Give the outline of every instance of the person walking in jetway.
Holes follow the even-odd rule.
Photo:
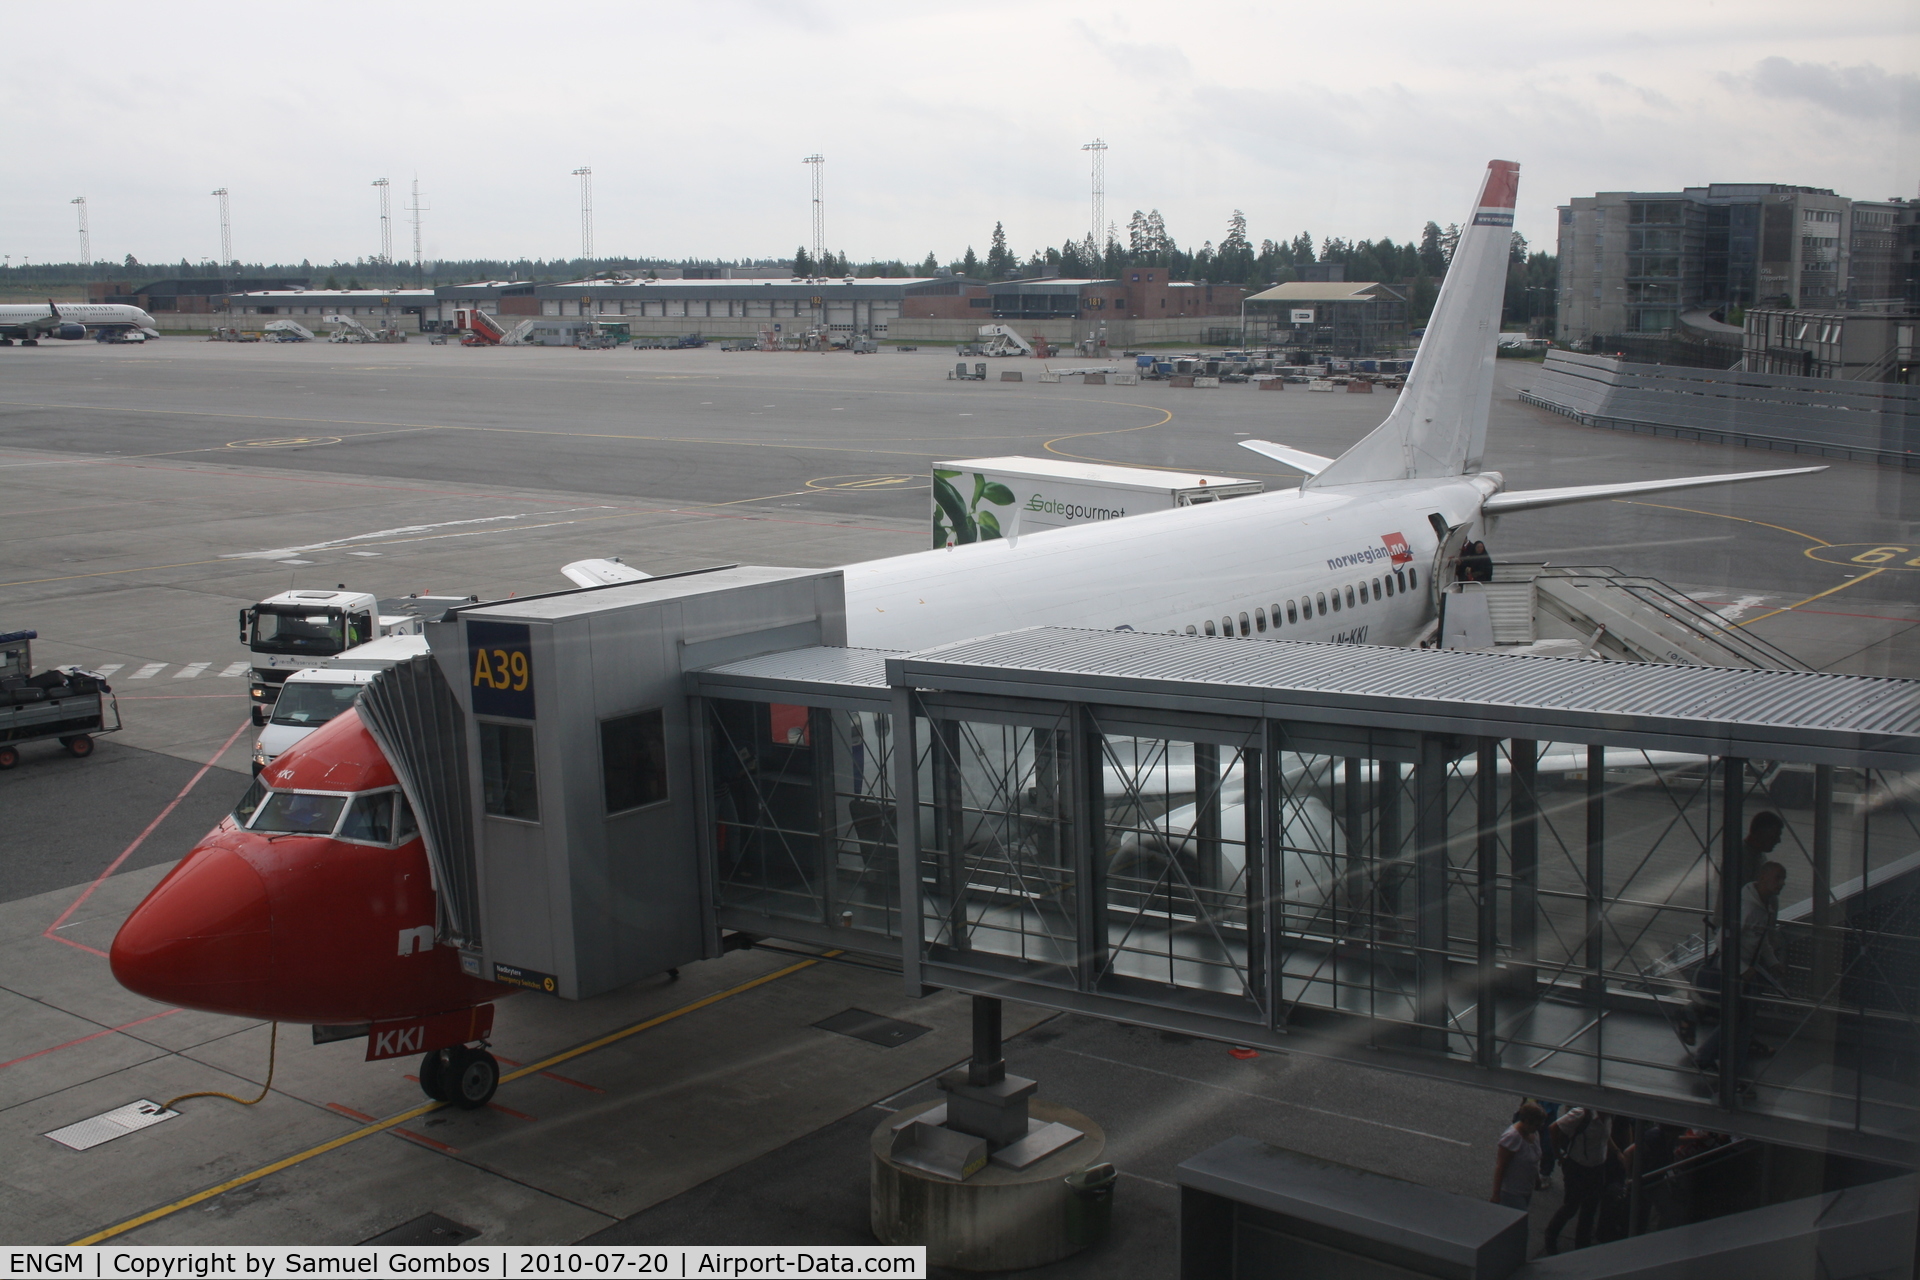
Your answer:
[[[1746,1030],[1751,1024],[1755,999],[1768,988],[1779,989],[1780,962],[1772,943],[1780,893],[1786,881],[1786,870],[1780,863],[1770,860],[1761,864],[1755,878],[1743,887],[1741,897],[1738,1022],[1742,1042],[1735,1047],[1735,1071],[1743,1093],[1751,1092],[1752,1086],[1745,1078],[1747,1059],[1755,1049],[1762,1055],[1771,1054],[1770,1048],[1749,1045]],[[1704,1071],[1717,1071],[1723,1050],[1725,1019],[1707,1036],[1695,1056],[1695,1064]],[[1708,992],[1719,986],[1719,967],[1711,962],[1703,966],[1696,985]],[[1723,953],[1716,957],[1720,965],[1727,962]]]

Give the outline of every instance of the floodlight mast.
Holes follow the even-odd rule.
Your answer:
[[[589,270],[593,257],[593,227],[592,168],[584,165],[572,171],[572,175],[580,178],[581,192],[581,235],[583,267]]]
[[[231,246],[229,192],[227,188],[221,187],[210,193],[219,200],[220,235],[221,243],[221,263],[223,274],[233,263]]]
[[[1103,254],[1102,234],[1106,225],[1105,212],[1105,155],[1109,145],[1097,138],[1080,149],[1091,154],[1091,218],[1088,242],[1092,253]]]
[[[380,260],[383,266],[390,270],[392,266],[392,241],[390,191],[390,181],[384,177],[374,181],[371,185],[379,190],[380,220]]]
[[[78,221],[78,230],[81,246],[81,261],[83,268],[90,271],[93,259],[91,250],[88,205],[86,196],[71,199],[70,203],[77,207]]]
[[[420,214],[431,207],[421,205],[418,179],[416,174],[412,181],[410,210],[412,223],[414,268],[416,284],[423,278],[423,258]]]
[[[823,185],[824,156],[818,153],[803,158],[802,163],[811,166],[811,192],[812,248],[816,272],[821,271],[825,253]]]

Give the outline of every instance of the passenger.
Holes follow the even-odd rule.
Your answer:
[[[1540,1131],[1545,1122],[1545,1114],[1537,1104],[1524,1101],[1514,1114],[1513,1122],[1498,1140],[1491,1202],[1524,1211],[1529,1209],[1540,1166],[1541,1154]]]
[[[1564,1193],[1561,1205],[1547,1224],[1545,1246],[1547,1254],[1559,1253],[1559,1234],[1569,1221],[1575,1221],[1575,1248],[1585,1248],[1593,1243],[1594,1230],[1604,1190],[1607,1159],[1613,1150],[1607,1117],[1589,1107],[1576,1107],[1562,1115],[1554,1124],[1554,1138],[1560,1149]]]
[[[1662,1230],[1681,1225],[1683,1218],[1678,1212],[1670,1166],[1674,1163],[1677,1135],[1674,1126],[1649,1124],[1643,1127],[1637,1140],[1622,1153],[1630,1172],[1637,1154],[1642,1198],[1651,1229]]]
[[[1458,577],[1459,581],[1489,582],[1493,580],[1493,563],[1483,541],[1474,541],[1465,545],[1458,563]]]
[[[1786,881],[1786,871],[1779,862],[1769,861],[1762,863],[1754,880],[1744,886],[1741,897],[1738,1020],[1742,1031],[1741,1042],[1735,1049],[1735,1072],[1742,1095],[1751,1095],[1754,1087],[1744,1078],[1749,1053],[1748,1034],[1757,996],[1779,988],[1780,963],[1772,942],[1780,893]],[[1695,1056],[1695,1064],[1704,1071],[1716,1071],[1720,1064],[1725,1025],[1725,1017],[1705,1039]],[[1755,1043],[1750,1050],[1763,1057],[1772,1053],[1771,1048]],[[1718,973],[1715,966],[1702,966],[1702,977]],[[1725,964],[1724,954],[1717,958]]]

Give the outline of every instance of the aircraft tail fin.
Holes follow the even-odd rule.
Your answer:
[[[1405,386],[1386,421],[1302,485],[1305,489],[1388,480],[1440,478],[1476,473],[1480,469],[1491,399],[1496,347],[1509,258],[1519,167],[1514,161],[1490,161],[1470,222],[1462,229],[1432,316]]]

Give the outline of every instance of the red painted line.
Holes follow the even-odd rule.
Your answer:
[[[376,1123],[376,1118],[343,1105],[335,1103],[327,1103],[326,1108],[363,1123]]]
[[[176,795],[131,843],[97,876],[65,911],[43,931],[43,937],[104,957],[108,954],[96,948],[57,936],[56,932],[118,867],[125,861],[172,812],[251,724],[250,720],[243,722]]]
[[[165,1011],[97,1032],[4,1062],[0,1062],[0,1070],[116,1033],[181,1012],[180,1008]]]
[[[396,1128],[390,1131],[399,1136],[413,1141],[446,1154],[457,1154],[458,1149],[450,1145],[443,1143],[406,1129]]]
[[[598,1094],[605,1094],[606,1090],[566,1076],[550,1071],[540,1071],[539,1075],[586,1091]],[[516,1067],[524,1065],[520,1062],[505,1058],[495,1053],[496,1059],[507,1066]]]
[[[504,1106],[495,1102],[490,1102],[486,1105],[491,1109],[527,1122],[537,1122],[537,1118],[527,1114]]]

